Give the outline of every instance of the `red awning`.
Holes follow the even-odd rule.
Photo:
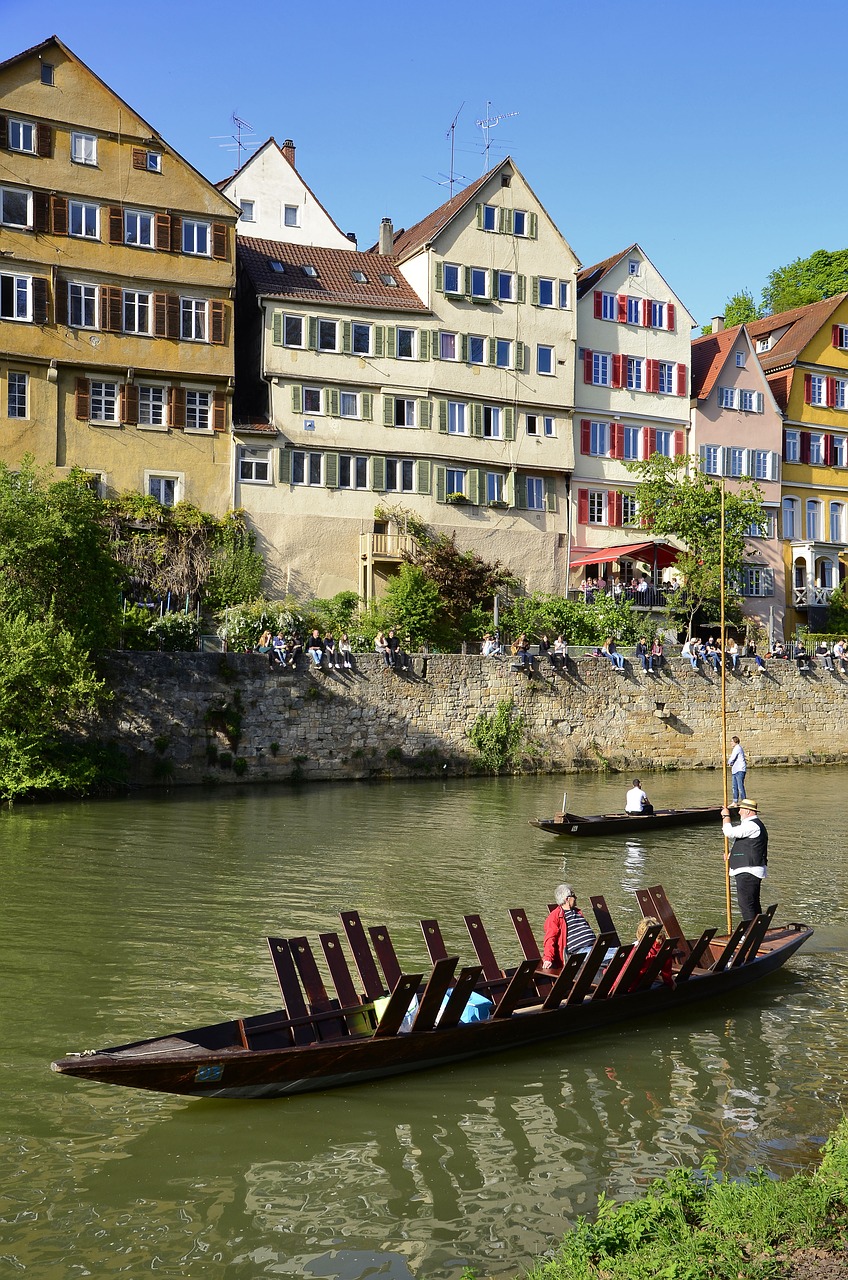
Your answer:
[[[679,553],[678,549],[667,544],[649,541],[640,543],[606,547],[587,548],[583,547],[572,547],[570,567],[576,568],[589,564],[617,562],[623,559],[632,559],[663,568],[667,567],[675,562]]]

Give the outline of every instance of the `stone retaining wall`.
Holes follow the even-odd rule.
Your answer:
[[[360,778],[477,771],[477,762],[466,733],[480,712],[493,713],[501,700],[511,700],[524,717],[527,737],[523,767],[548,773],[607,768],[624,771],[716,767],[721,728],[720,677],[673,657],[660,674],[644,674],[638,665],[619,674],[606,659],[579,658],[561,675],[536,662],[532,675],[512,670],[510,659],[451,655],[415,657],[411,675],[392,673],[375,654],[359,656],[353,672],[307,668],[293,674],[270,670],[264,657],[251,655],[130,653],[110,654],[107,677],[116,697],[97,735],[107,737],[128,758],[133,785],[255,782],[268,780]],[[848,761],[848,679],[817,668],[805,675],[791,662],[771,661],[762,673],[747,659],[727,679],[728,734],[740,733],[751,764]]]

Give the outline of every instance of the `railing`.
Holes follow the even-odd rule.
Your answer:
[[[797,607],[824,606],[829,603],[835,587],[806,586],[793,587],[793,605]]]
[[[361,533],[360,538],[360,553],[364,558],[370,554],[371,559],[400,560],[405,556],[414,552],[415,540],[411,535],[392,533]]]
[[[567,593],[567,599],[592,603],[595,599],[606,596],[616,600],[628,600],[636,608],[662,608],[667,604],[669,596],[674,594],[672,589],[649,586],[642,590],[627,588],[622,588],[619,592],[613,589],[583,588],[570,588]]]

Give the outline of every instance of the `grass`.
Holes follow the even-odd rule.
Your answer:
[[[745,1181],[733,1182],[718,1174],[715,1155],[708,1156],[699,1170],[679,1169],[653,1183],[642,1198],[618,1204],[601,1195],[594,1221],[582,1217],[552,1256],[541,1261],[527,1274],[527,1280],[774,1280],[786,1274],[785,1255],[809,1248],[840,1248],[848,1229],[848,1118],[843,1120],[825,1146],[821,1163],[816,1169],[777,1182],[760,1168]]]

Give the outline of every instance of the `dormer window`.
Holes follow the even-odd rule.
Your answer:
[[[352,280],[357,283],[367,283],[367,276],[363,271],[356,269],[351,271]]]
[[[765,352],[770,349],[771,341],[771,335],[767,335],[757,339],[756,349],[758,353]]]
[[[284,264],[280,261],[276,260],[272,260],[270,263],[272,270],[278,273],[282,274],[285,272],[285,268]]]
[[[318,278],[318,271],[312,264],[306,264],[301,267],[303,272],[307,277],[314,278]]]
[[[397,280],[390,273],[381,273],[380,278],[384,285],[395,288],[398,288]]]

